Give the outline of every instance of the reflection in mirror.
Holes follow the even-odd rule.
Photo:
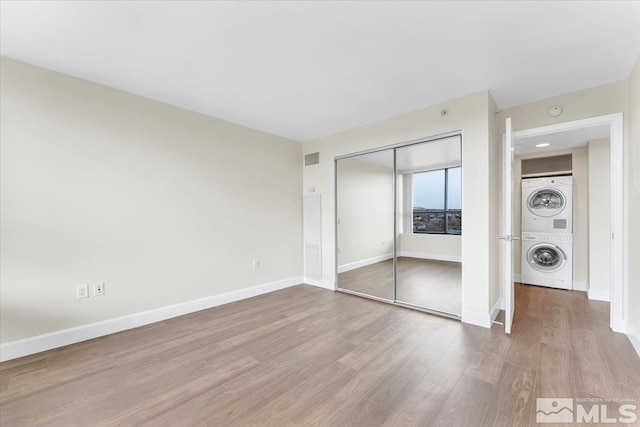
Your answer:
[[[389,300],[394,300],[393,265],[394,214],[394,184],[393,149],[336,160],[336,167],[338,288]]]
[[[462,194],[461,146],[460,138],[456,137],[396,149],[396,156],[398,217],[396,249],[397,253],[396,294],[397,301],[455,315],[460,315],[462,293],[461,270]]]

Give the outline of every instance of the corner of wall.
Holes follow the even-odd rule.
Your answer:
[[[626,201],[627,208],[625,225],[626,243],[625,251],[626,257],[625,261],[626,269],[624,280],[626,285],[626,293],[628,300],[625,309],[628,327],[633,333],[634,338],[632,342],[638,352],[640,340],[637,331],[640,331],[640,265],[633,260],[640,259],[640,240],[631,237],[640,235],[640,223],[631,219],[640,217],[640,56],[639,56],[628,78],[628,105],[629,113],[626,119],[628,130],[628,142],[625,154],[628,162],[625,166],[627,170]]]

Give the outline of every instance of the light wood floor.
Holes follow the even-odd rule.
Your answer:
[[[131,426],[309,426],[416,426],[439,425],[479,426],[490,425],[513,426],[533,425],[535,397],[632,397],[640,401],[640,362],[626,336],[608,330],[608,303],[588,301],[583,293],[517,285],[517,311],[512,336],[506,336],[498,326],[487,329],[366,299],[303,285],[63,348],[0,364],[0,419],[3,426],[47,425],[58,426],[126,425]]]
[[[462,286],[461,269],[461,263],[404,257],[399,257],[397,268],[397,300],[431,309],[458,315],[461,315]],[[392,260],[388,260],[338,274],[338,282],[340,288],[354,291],[387,299],[393,300],[393,265]]]

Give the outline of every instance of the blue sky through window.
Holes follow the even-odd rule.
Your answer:
[[[427,172],[415,173],[413,176],[413,204],[414,208],[438,209],[444,209],[444,194],[445,170],[436,170]]]
[[[448,188],[447,186],[448,194],[447,196],[448,200],[448,204],[447,209],[461,209],[461,168],[452,168],[448,170]]]
[[[445,170],[428,171],[413,174],[413,208],[440,209],[444,209],[445,197],[444,198],[445,180]],[[448,197],[448,209],[461,209],[461,168],[449,168]]]

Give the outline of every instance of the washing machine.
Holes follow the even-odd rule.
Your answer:
[[[569,290],[573,290],[573,277],[572,273],[573,267],[572,259],[573,253],[573,234],[544,233],[522,232],[521,237],[522,250],[521,279],[522,283]]]
[[[572,188],[573,182],[571,177],[546,177],[544,178],[528,178],[522,180],[522,219],[521,230],[531,232],[555,233],[572,234],[572,201],[573,193]]]

